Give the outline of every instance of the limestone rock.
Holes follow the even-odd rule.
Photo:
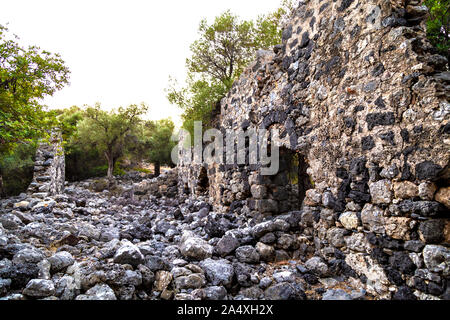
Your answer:
[[[207,259],[200,263],[200,265],[205,272],[207,278],[210,283],[214,286],[223,286],[227,287],[227,286],[231,285],[234,274],[234,269],[232,265],[227,260],[221,259],[217,260]]]
[[[445,187],[447,188],[442,188],[437,192],[435,196],[435,200],[441,203],[447,207],[449,210],[450,208],[450,187]]]
[[[29,282],[26,287],[23,291],[23,294],[28,296],[40,298],[52,296],[55,292],[55,288],[53,282],[49,280],[38,279],[34,279]]]
[[[117,251],[114,257],[114,261],[115,263],[124,264],[129,264],[133,266],[138,266],[138,265],[143,263],[144,261],[144,257],[137,246],[126,240],[124,240],[123,242],[122,240],[122,245]]]
[[[196,237],[193,233],[189,232],[184,232],[181,241],[180,250],[183,256],[197,260],[203,260],[212,256],[213,252],[213,247],[205,241],[200,238]]]
[[[392,200],[391,184],[390,180],[382,180],[377,182],[369,184],[370,192],[370,193],[372,197],[372,202],[375,204],[387,204],[391,202]]]
[[[360,220],[356,212],[344,212],[339,218],[339,220],[346,229],[351,230],[356,230],[360,224]]]
[[[394,194],[397,199],[408,199],[413,198],[419,196],[419,188],[413,183],[408,181],[404,181],[402,182],[396,182],[393,184]]]

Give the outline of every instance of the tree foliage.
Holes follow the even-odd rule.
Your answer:
[[[155,175],[159,176],[160,172],[159,168],[162,165],[167,165],[171,166],[173,165],[171,157],[172,150],[177,144],[171,140],[175,127],[174,123],[169,119],[163,119],[165,120],[154,121],[150,121],[146,123],[144,130],[144,135],[147,148],[148,161],[155,164]]]
[[[169,101],[183,109],[183,128],[193,133],[193,121],[202,121],[206,126],[210,125],[212,115],[218,103],[231,88],[232,84],[242,73],[245,68],[254,58],[256,51],[263,49],[268,49],[277,44],[281,43],[282,23],[292,14],[293,6],[293,1],[285,0],[282,4],[281,8],[272,13],[260,16],[254,21],[242,20],[237,16],[228,11],[215,18],[214,22],[210,25],[205,18],[200,23],[198,31],[200,36],[190,47],[192,54],[186,61],[187,75],[186,85],[180,89],[176,81],[171,78],[167,96]]]
[[[25,48],[18,43],[18,36],[10,35],[7,28],[0,25],[0,151],[11,150],[17,143],[30,141],[34,138],[45,135],[47,130],[55,124],[55,119],[45,112],[39,100],[54,93],[68,83],[69,71],[60,56],[43,50],[36,46]]]
[[[428,37],[432,43],[442,55],[446,56],[450,61],[450,0],[425,0],[424,3],[429,9],[429,17],[427,21],[427,33]]]
[[[126,146],[125,141],[127,135],[132,135],[142,120],[140,117],[148,111],[148,107],[144,104],[138,105],[131,105],[126,108],[122,108],[108,112],[101,109],[99,103],[94,106],[87,108],[84,114],[84,119],[78,123],[77,128],[76,142],[81,148],[90,149],[95,148],[98,152],[104,156],[108,164],[108,169],[107,174],[109,178],[113,177],[114,166],[119,158],[124,154]]]

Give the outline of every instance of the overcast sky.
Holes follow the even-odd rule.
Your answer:
[[[205,17],[210,21],[216,16],[228,9],[245,19],[254,18],[258,15],[272,11],[280,4],[280,0],[163,0],[159,1],[141,0],[124,0],[120,1],[108,0],[11,0],[2,2],[0,12],[0,24],[8,25],[10,31],[18,35],[22,44],[34,44],[48,51],[61,54],[71,72],[70,85],[46,100],[45,103],[52,108],[89,105],[100,102],[104,108],[115,108],[135,103],[145,102],[150,105],[151,110],[148,117],[155,120],[170,117],[178,123],[180,111],[176,106],[170,105],[165,96],[164,90],[167,86],[169,74],[183,82],[185,74],[185,59],[190,56],[189,46],[197,37],[197,31],[200,20]]]

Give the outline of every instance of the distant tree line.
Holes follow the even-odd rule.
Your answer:
[[[44,97],[52,95],[69,83],[70,71],[58,54],[53,54],[34,46],[24,47],[19,44],[19,38],[13,34],[5,27],[0,24],[0,196],[13,195],[25,191],[33,176],[35,152],[39,143],[48,141],[52,129],[59,128],[63,134],[66,159],[66,174],[69,180],[80,180],[92,177],[105,176],[111,178],[115,175],[125,174],[120,164],[127,162],[131,168],[149,173],[148,169],[138,167],[140,162],[145,161],[155,164],[155,174],[159,175],[160,165],[171,165],[170,158],[171,151],[175,143],[170,140],[175,128],[172,120],[146,121],[141,118],[148,112],[148,105],[131,105],[117,110],[105,111],[98,104],[92,107],[62,109],[48,111],[41,102]]]

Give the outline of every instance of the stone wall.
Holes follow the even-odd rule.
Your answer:
[[[36,157],[34,171],[33,179],[28,189],[28,193],[39,194],[44,198],[49,195],[61,194],[64,192],[65,176],[65,160],[64,151],[62,145],[62,135],[58,131],[57,133],[53,133],[50,139],[50,143],[41,143],[36,153]]]
[[[309,189],[303,202],[300,230],[317,254],[329,262],[338,255],[344,256],[346,264],[360,276],[370,293],[388,299],[394,292],[413,293],[424,300],[444,294],[449,279],[450,251],[449,115],[450,78],[445,57],[438,55],[427,40],[424,25],[425,9],[419,0],[396,4],[390,1],[360,1],[354,0],[330,1],[301,1],[296,16],[283,32],[283,43],[270,52],[258,52],[256,60],[244,73],[221,103],[221,113],[218,119],[219,130],[259,128],[279,128],[282,154],[295,155],[301,159],[297,187],[282,174],[274,177],[261,176],[259,166],[235,165],[192,166],[182,163],[179,168],[180,188],[197,195],[201,173],[208,172],[208,197],[217,212],[231,212],[257,222],[266,217],[293,211],[298,188]]]

